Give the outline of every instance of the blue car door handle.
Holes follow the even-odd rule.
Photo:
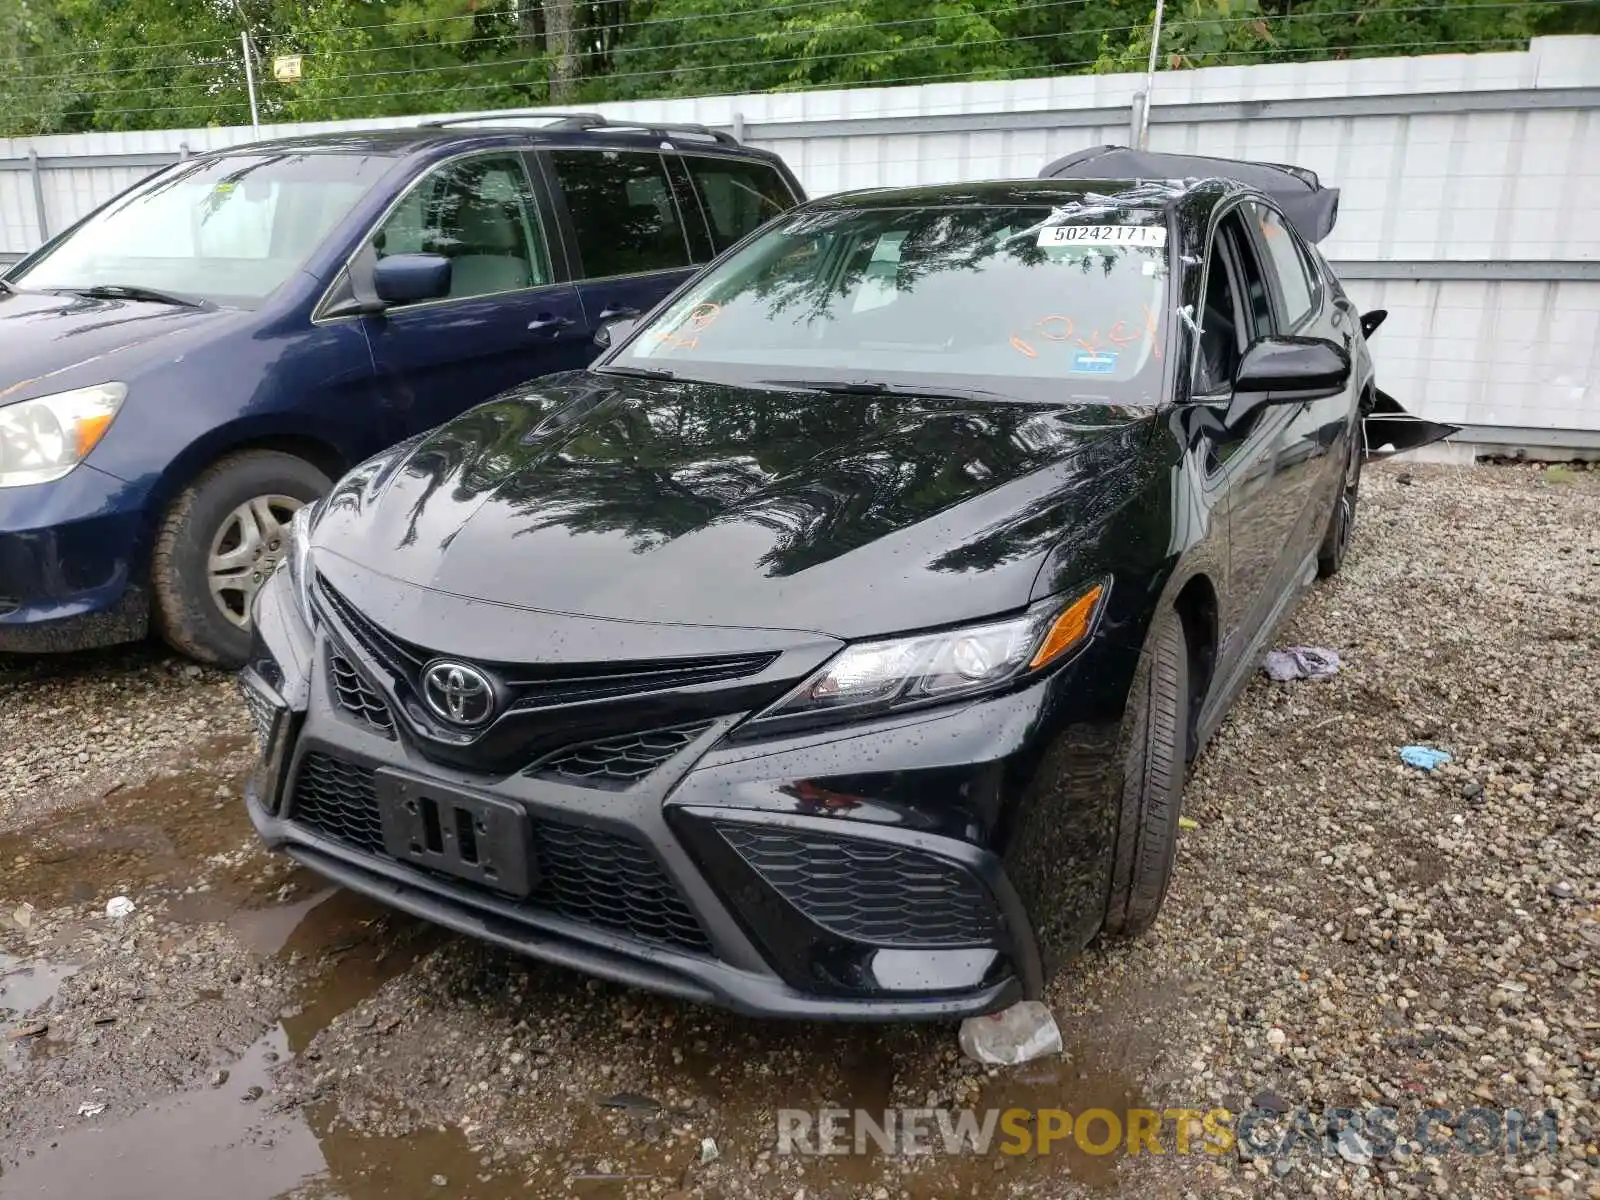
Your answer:
[[[566,328],[574,324],[573,319],[548,313],[539,315],[527,324],[528,331],[537,332]]]
[[[600,311],[597,318],[599,322],[617,319],[630,319],[640,317],[640,311],[636,308],[628,306],[608,306]]]

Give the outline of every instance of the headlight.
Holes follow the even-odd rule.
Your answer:
[[[1059,596],[1040,603],[1019,617],[930,634],[850,645],[789,694],[758,716],[757,721],[837,713],[852,717],[965,696],[999,688],[1024,675],[1042,671],[1087,640],[1108,588],[1098,584],[1064,603]]]
[[[0,406],[0,488],[50,482],[66,475],[91,452],[109,427],[128,391],[123,383],[113,382]]]
[[[321,502],[315,502],[304,506],[295,512],[290,521],[288,551],[282,561],[289,576],[289,582],[302,618],[309,625],[314,624],[311,600],[311,586],[314,574],[311,561],[310,528],[313,515]]]

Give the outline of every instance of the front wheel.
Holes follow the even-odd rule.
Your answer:
[[[152,563],[156,627],[168,645],[202,662],[233,668],[243,665],[250,645],[250,606],[255,594],[288,550],[288,524],[297,510],[325,494],[332,484],[312,463],[288,454],[272,451],[246,451],[223,458],[211,466],[173,501],[157,534]]]
[[[1338,573],[1345,559],[1354,529],[1359,493],[1362,466],[1364,461],[1360,427],[1358,426],[1352,442],[1341,489],[1322,543],[1318,552],[1318,578],[1328,578]]]
[[[1130,699],[1131,733],[1115,842],[1111,887],[1104,927],[1110,935],[1134,935],[1146,931],[1154,922],[1165,897],[1175,861],[1184,786],[1186,781],[1190,713],[1189,659],[1183,625],[1175,610],[1165,609],[1156,617]]]

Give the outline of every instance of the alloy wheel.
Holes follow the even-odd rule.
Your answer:
[[[234,509],[225,517],[213,538],[207,562],[208,585],[212,596],[225,618],[242,629],[250,624],[250,606],[255,594],[277,566],[288,546],[288,523],[305,502],[287,495],[266,495],[252,498]]]

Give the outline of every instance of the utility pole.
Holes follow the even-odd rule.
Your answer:
[[[251,123],[255,137],[259,138],[260,134],[258,105],[255,87],[251,47],[248,32],[242,30],[240,37],[251,116]]]
[[[1146,82],[1139,114],[1140,125],[1137,148],[1148,149],[1148,131],[1150,111],[1153,99],[1154,78],[1157,64],[1164,9],[1164,0],[1156,0],[1150,51],[1148,60]]]

